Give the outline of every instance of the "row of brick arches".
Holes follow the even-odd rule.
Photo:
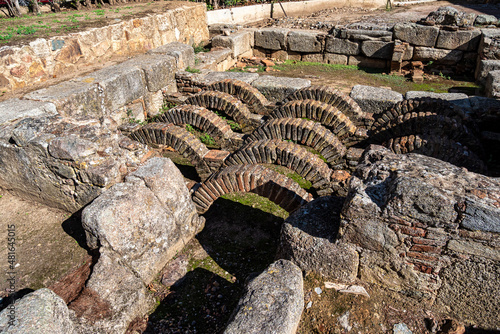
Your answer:
[[[259,165],[234,165],[225,168],[214,174],[207,180],[201,184],[199,188],[195,191],[192,198],[200,214],[205,213],[217,198],[226,194],[236,192],[252,192],[267,198],[287,211],[292,212],[302,205],[312,200],[312,195],[307,192],[299,186],[296,182],[289,178],[272,170]]]
[[[332,189],[332,176],[335,169],[349,168],[356,154],[347,154],[352,149],[359,151],[369,143],[383,144],[397,154],[418,153],[427,155],[475,170],[484,170],[484,165],[476,153],[480,150],[480,143],[469,126],[470,120],[464,112],[448,102],[432,99],[405,100],[379,116],[364,112],[349,96],[325,86],[314,86],[296,91],[275,106],[253,87],[245,82],[227,79],[209,85],[207,89],[188,98],[184,104],[173,108],[158,116],[155,123],[137,127],[130,133],[130,137],[146,144],[168,145],[191,161],[203,181],[192,196],[200,212],[205,212],[218,197],[229,192],[240,191],[250,191],[266,197],[290,212],[312,197],[295,182],[258,164],[273,164],[285,166],[312,183],[314,189]],[[188,123],[217,140],[224,151],[210,150],[197,138],[183,127]],[[231,118],[242,126],[244,134],[233,132],[222,115]]]
[[[270,139],[290,140],[302,145],[309,146],[322,155],[331,166],[335,166],[342,164],[342,160],[347,150],[340,140],[334,134],[319,123],[299,118],[279,118],[269,120],[255,131],[248,137],[247,142],[259,140]]]
[[[381,144],[389,148],[394,152],[399,154],[412,153],[418,153],[430,156],[483,173],[485,166],[480,157],[483,153],[482,146],[477,136],[472,121],[461,108],[447,101],[427,98],[408,100],[397,103],[394,107],[379,115],[369,131],[369,142]]]
[[[319,189],[328,186],[332,171],[325,162],[316,155],[308,151],[304,148],[298,145],[288,142],[274,139],[253,141],[246,144],[227,158],[225,162],[226,165],[253,164],[277,164],[288,168],[294,171],[305,179],[311,182],[313,187]]]

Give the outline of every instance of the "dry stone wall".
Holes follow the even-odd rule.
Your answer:
[[[333,29],[330,33],[274,28],[263,28],[255,31],[254,54],[260,56],[268,56],[274,58],[321,62],[327,63],[379,68],[390,68],[392,60],[398,63],[412,61],[433,62],[437,65],[454,65],[456,73],[474,73],[478,49],[482,34],[481,29],[460,30],[452,31],[434,26],[426,26],[413,23],[399,23],[392,27],[385,25],[372,25],[364,27],[348,26]],[[403,43],[406,47],[404,53],[399,60],[395,46]]]
[[[397,155],[382,147],[372,147],[365,154],[350,184],[350,189],[342,210],[342,220],[338,240],[358,246],[359,266],[358,277],[365,282],[381,285],[408,296],[448,307],[451,314],[471,324],[481,324],[482,328],[498,328],[499,322],[497,315],[500,306],[497,285],[500,276],[499,265],[500,199],[498,195],[499,184],[497,179],[469,172],[436,159],[416,154]]]
[[[208,39],[208,31],[205,5],[186,2],[183,6],[173,9],[161,14],[137,18],[98,28],[48,39],[38,39],[24,46],[6,46],[0,48],[0,90],[13,90],[43,82],[53,77],[72,73],[79,67],[105,60],[115,56],[125,56],[136,55],[172,42],[179,42],[191,45]]]
[[[149,149],[145,146],[132,141],[117,131],[118,126],[132,118],[140,121],[158,112],[163,103],[163,92],[176,91],[175,72],[194,62],[194,51],[191,46],[176,42],[153,50],[148,54],[56,85],[29,93],[22,99],[11,99],[0,103],[0,156],[2,160],[0,182],[1,186],[20,195],[73,213],[91,201],[104,190],[123,179],[128,172],[150,156]]]

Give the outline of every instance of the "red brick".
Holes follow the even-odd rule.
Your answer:
[[[401,233],[409,235],[414,236],[424,237],[426,235],[426,231],[423,229],[415,227],[401,226],[400,225],[399,229]]]
[[[204,158],[206,161],[215,162],[222,162],[230,153],[226,151],[217,150],[213,149],[208,152],[207,153],[204,157]]]
[[[407,257],[418,259],[426,261],[438,261],[438,258],[434,256],[417,252],[407,252]]]
[[[435,240],[423,238],[416,237],[412,237],[411,240],[413,243],[423,245],[430,245],[438,247],[440,246],[444,246],[446,243],[445,241]]]
[[[410,250],[413,251],[421,252],[434,253],[441,253],[441,249],[440,247],[436,247],[429,245],[413,245]]]
[[[394,216],[390,216],[389,219],[390,222],[393,223],[394,223],[407,226],[411,226],[411,223],[407,222],[404,220],[398,217]]]
[[[412,221],[412,226],[422,228],[427,228],[428,225],[427,224],[415,221],[413,223]]]
[[[431,273],[435,270],[433,268],[422,264],[416,264],[414,263],[413,265],[415,270],[422,272],[426,274],[433,274]]]

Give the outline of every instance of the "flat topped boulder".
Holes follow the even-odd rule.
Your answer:
[[[364,112],[379,114],[392,107],[397,103],[403,101],[403,95],[399,93],[386,88],[382,88],[369,86],[359,85],[355,85],[352,90],[350,96],[352,98],[357,102]]]
[[[122,261],[128,265],[147,285],[159,271],[175,254],[184,244],[196,234],[203,225],[203,221],[197,214],[181,173],[169,159],[163,158],[152,158],[143,166],[126,178],[126,182],[117,184],[104,193],[84,209],[82,216],[82,224],[86,232],[88,246],[92,249],[109,249],[121,256]]]
[[[242,333],[251,334],[271,333],[288,334],[293,334],[296,332],[304,306],[303,283],[302,273],[300,269],[288,260],[278,260],[272,264],[259,275],[248,282],[243,296],[240,300],[227,327],[223,334],[238,334]]]
[[[296,264],[303,271],[313,271],[328,279],[349,283],[355,280],[357,274],[359,261],[357,253],[352,245],[341,243],[335,243],[340,225],[340,213],[345,199],[337,197],[325,196],[317,199],[303,206],[287,218],[281,229],[279,244],[276,257],[289,260]]]
[[[29,117],[52,116],[57,114],[56,106],[53,103],[41,101],[22,100],[15,98],[0,102],[0,124],[17,120],[22,118]]]
[[[147,51],[148,54],[156,54],[173,56],[176,60],[177,68],[180,69],[184,69],[189,66],[191,67],[195,65],[195,55],[193,47],[179,42],[173,42],[161,46],[157,48],[153,49]]]
[[[16,301],[13,307],[15,319],[12,326],[9,325],[9,314],[12,314],[10,307],[5,308],[0,314],[0,331],[3,333],[16,334],[43,334],[47,333],[56,334],[71,334],[75,333],[74,325],[70,318],[69,310],[63,299],[47,288],[43,288],[28,294],[22,298]]]
[[[471,109],[471,106],[468,95],[461,93],[439,93],[420,91],[408,91],[405,96],[407,98],[405,99],[428,98],[439,99],[448,101],[451,103],[456,105],[466,111]]]
[[[277,102],[281,101],[287,97],[287,96],[296,91],[303,88],[309,87],[311,84],[310,80],[298,78],[278,77],[264,75],[259,77],[259,78],[252,82],[252,86],[258,89],[269,101],[273,102]]]
[[[210,72],[203,77],[207,81],[207,85],[213,83],[227,79],[239,80],[250,84],[254,81],[259,78],[259,74],[255,73],[239,72]]]

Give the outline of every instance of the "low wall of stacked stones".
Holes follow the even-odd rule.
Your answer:
[[[472,75],[476,72],[476,78],[483,83],[491,67],[481,61],[493,59],[494,55],[492,41],[500,33],[500,29],[490,29],[470,28],[462,30],[456,28],[420,25],[415,23],[399,23],[395,25],[354,24],[341,28],[335,28],[329,33],[311,31],[274,28],[258,29],[254,31],[254,55],[269,57],[282,60],[295,60],[327,63],[332,64],[355,65],[362,67],[377,68],[396,70],[407,65],[411,68],[418,65],[410,62],[420,62],[424,65],[431,63],[436,70],[446,74],[452,72],[456,74],[468,74]],[[230,36],[215,37],[216,44],[222,44],[218,40],[228,39]]]
[[[124,21],[106,26],[61,36],[53,37],[48,39],[40,38],[25,45],[0,47],[0,91],[13,91],[20,88],[42,83],[52,78],[69,75],[82,66],[94,65],[100,62],[108,61],[111,57],[136,55],[172,42],[179,42],[191,45],[208,39],[208,32],[205,5],[187,2],[182,6],[162,13]]]

